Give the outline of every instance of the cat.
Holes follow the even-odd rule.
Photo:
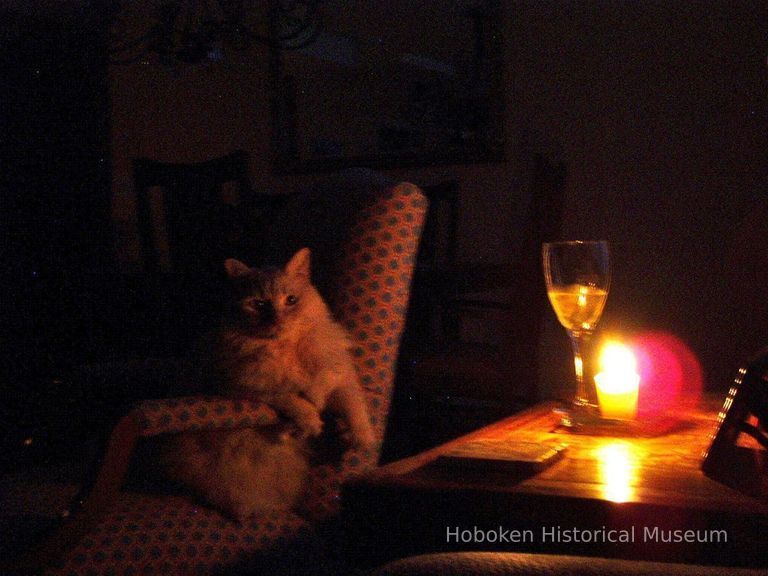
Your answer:
[[[266,402],[288,420],[290,428],[265,429],[253,428],[188,432],[177,435],[168,446],[165,459],[168,474],[224,513],[240,521],[264,511],[294,509],[300,501],[310,464],[310,440],[323,432],[322,414],[326,409],[342,418],[346,428],[346,440],[356,448],[367,448],[375,441],[358,377],[350,351],[351,342],[344,328],[333,319],[326,304],[311,282],[310,251],[304,247],[296,253],[283,268],[253,269],[235,259],[226,259],[225,266],[234,294],[220,329],[212,334],[202,373],[213,391],[221,395]]]

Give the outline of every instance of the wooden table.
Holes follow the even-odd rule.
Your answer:
[[[495,550],[541,552],[740,566],[768,566],[768,502],[747,496],[706,477],[700,470],[701,458],[715,424],[720,399],[712,399],[678,414],[678,422],[665,432],[645,437],[573,434],[559,428],[553,404],[543,404],[424,453],[383,466],[345,487],[343,518],[359,560],[373,564],[406,555],[434,551]],[[489,438],[568,444],[564,458],[534,475],[448,468],[434,462],[444,452],[466,441]]]

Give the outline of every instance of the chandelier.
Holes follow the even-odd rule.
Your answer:
[[[236,0],[128,0],[114,13],[111,24],[109,58],[111,64],[122,65],[158,62],[165,65],[194,64],[224,60],[230,51],[246,51],[259,44],[286,50],[299,49],[311,44],[320,32],[319,0],[274,0],[270,2]]]

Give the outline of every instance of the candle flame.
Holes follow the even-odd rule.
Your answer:
[[[600,363],[603,371],[595,376],[596,383],[601,410],[606,418],[610,414],[616,414],[616,407],[631,408],[627,414],[621,412],[622,416],[612,416],[620,418],[634,418],[636,409],[639,384],[639,376],[636,372],[637,363],[633,354],[628,347],[614,342],[610,342],[603,347]]]
[[[636,372],[637,364],[635,357],[631,350],[626,346],[616,342],[609,342],[603,347],[601,355],[600,362],[602,371],[614,374],[631,374]]]

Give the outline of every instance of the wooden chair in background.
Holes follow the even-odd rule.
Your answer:
[[[140,352],[163,355],[181,353],[200,330],[211,325],[218,316],[223,277],[222,262],[229,257],[248,259],[250,250],[258,238],[261,214],[282,202],[285,198],[275,195],[255,194],[249,182],[247,154],[241,150],[219,158],[191,164],[168,163],[147,159],[136,159],[133,163],[139,233],[144,270],[131,290],[130,308],[135,312],[130,316],[141,324],[131,327],[134,334],[142,333]]]
[[[421,438],[422,448],[435,444],[531,405],[538,399],[538,351],[543,319],[548,306],[541,270],[541,243],[560,238],[566,168],[551,163],[541,155],[534,155],[526,166],[523,181],[529,200],[518,260],[512,267],[481,264],[458,264],[456,260],[459,210],[458,204],[459,185],[456,181],[443,182],[435,186],[422,186],[430,204],[414,280],[413,299],[400,370],[402,386],[398,386],[398,408],[403,419],[411,421],[412,430],[398,426],[404,435],[401,445],[412,451],[415,446],[406,437]],[[473,321],[496,326],[498,333],[494,343],[470,341],[467,328]],[[402,456],[395,438],[387,456]],[[489,292],[501,292],[504,296],[490,297]]]

